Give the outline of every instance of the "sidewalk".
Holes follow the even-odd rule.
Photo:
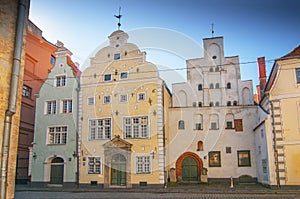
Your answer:
[[[176,185],[170,186],[166,188],[153,188],[149,187],[131,188],[106,188],[92,187],[94,186],[88,187],[71,188],[57,187],[33,187],[29,185],[16,185],[15,191],[18,192],[28,191],[37,192],[117,192],[136,192],[155,193],[153,192],[160,193],[196,193],[211,194],[209,193],[220,194],[224,193],[229,194],[249,194],[253,193],[258,194],[289,194],[300,195],[300,186],[296,186],[292,187],[290,186],[286,187],[282,187],[281,189],[268,188],[263,186],[259,184],[238,184],[233,186],[235,187],[231,189],[229,185],[221,184],[190,184],[184,185],[186,184]]]

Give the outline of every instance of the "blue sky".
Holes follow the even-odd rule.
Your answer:
[[[150,27],[160,28],[175,32],[196,43],[202,48],[202,38],[211,37],[211,24],[214,23],[215,36],[223,36],[225,56],[239,55],[241,63],[256,61],[257,57],[265,56],[267,61],[278,58],[288,53],[300,44],[300,1],[294,0],[207,0],[112,0],[53,0],[49,1],[43,0],[31,0],[31,4],[29,17],[43,32],[43,36],[53,44],[58,40],[63,42],[67,48],[73,52],[73,60],[78,62],[83,67],[86,60],[93,51],[106,41],[108,36],[117,29],[117,20],[113,15],[118,14],[118,9],[121,5],[122,23],[121,29],[127,32]],[[175,57],[166,51],[149,49],[145,48],[148,60],[156,64],[166,65],[170,68],[184,68],[185,64],[183,57]],[[257,64],[241,64],[241,70],[242,80],[250,79],[254,80],[254,85],[258,83],[257,70]],[[270,72],[274,61],[269,61],[267,65],[267,71]],[[175,83],[179,78],[172,78]],[[193,56],[184,58],[193,58]]]

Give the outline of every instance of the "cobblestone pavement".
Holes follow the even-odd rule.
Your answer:
[[[237,193],[233,194],[219,193],[211,193],[207,194],[201,193],[164,193],[134,192],[91,192],[93,191],[85,192],[60,192],[46,191],[42,192],[36,191],[20,191],[15,193],[15,199],[98,199],[102,198],[113,199],[137,199],[141,198],[146,199],[155,199],[159,198],[174,199],[254,199],[258,198],[271,199],[300,199],[300,195],[296,193],[289,193],[275,194],[271,193],[261,194],[254,194],[256,193],[251,194],[247,193],[248,194]]]

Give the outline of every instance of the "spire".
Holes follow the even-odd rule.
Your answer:
[[[120,30],[121,24],[121,19],[122,15],[120,14],[121,10],[121,7],[119,7],[119,15],[114,15],[114,17],[118,18],[118,25],[117,23],[118,27],[118,30]]]
[[[211,27],[212,39],[214,36],[214,22],[213,24],[212,22]]]

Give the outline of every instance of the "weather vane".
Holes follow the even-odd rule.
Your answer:
[[[119,21],[117,25],[118,25],[118,30],[120,30],[121,22],[120,24],[121,20],[120,22],[122,15],[120,14],[121,10],[121,7],[119,7],[119,15],[114,15],[115,17],[119,19]]]
[[[211,26],[212,26],[211,29],[212,37],[214,37],[214,23],[212,23]]]

